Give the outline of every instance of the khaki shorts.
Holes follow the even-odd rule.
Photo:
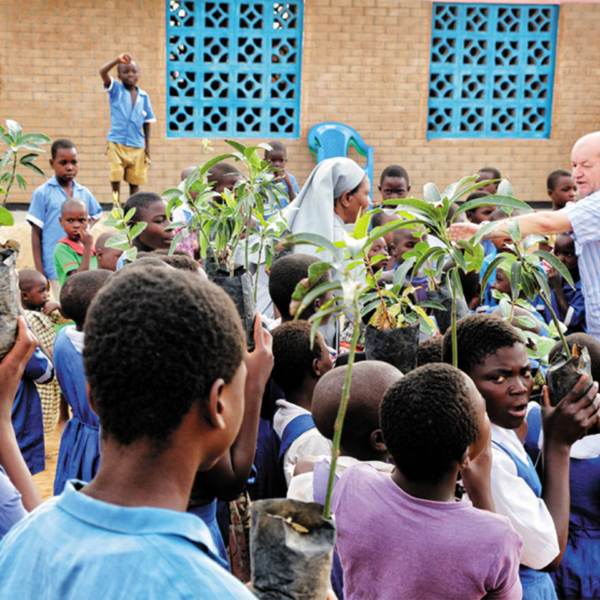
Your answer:
[[[125,181],[132,185],[141,185],[147,183],[147,168],[149,161],[146,156],[145,149],[126,146],[109,141],[107,148],[107,155],[110,171],[110,182],[119,182],[125,179]]]

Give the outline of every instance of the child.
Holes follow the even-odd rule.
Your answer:
[[[59,302],[51,301],[49,297],[49,282],[43,274],[34,270],[20,270],[19,275],[19,286],[21,294],[21,303],[25,312],[28,323],[41,343],[52,358],[53,348],[56,336],[54,325],[70,323],[61,313]],[[52,432],[59,420],[61,395],[57,379],[53,379],[47,383],[37,385],[42,407],[44,430],[44,434],[48,435]]]
[[[32,249],[35,269],[44,274],[49,278],[54,297],[58,298],[60,288],[53,258],[55,246],[64,235],[64,231],[59,221],[62,205],[68,198],[80,198],[87,204],[91,226],[101,215],[103,210],[88,189],[75,182],[79,166],[76,148],[72,141],[64,139],[59,139],[52,144],[50,165],[54,172],[54,176],[36,189],[32,195],[28,212],[26,218],[32,228]]]
[[[466,216],[467,220],[473,223],[479,224],[485,221],[489,221],[492,214],[496,209],[496,205],[485,205],[487,206],[482,206],[466,211]],[[466,202],[474,200],[478,200],[490,195],[488,192],[479,190],[472,193],[467,197]]]
[[[482,398],[471,381],[456,369],[444,364],[430,364],[416,369],[394,383],[384,395],[381,406],[381,426],[384,441],[396,464],[392,475],[378,472],[366,463],[352,467],[343,474],[334,490],[332,507],[337,526],[336,548],[340,557],[344,575],[344,595],[346,599],[377,598],[381,600],[404,598],[434,599],[498,597],[517,600],[521,598],[518,570],[521,542],[507,519],[476,508],[468,501],[457,502],[455,498],[456,481],[460,471],[466,487],[475,494],[489,483],[489,458],[483,453],[484,462],[476,460],[489,443],[489,423]]]
[[[461,319],[457,326],[458,354],[458,367],[471,377],[486,403],[487,412],[492,423],[492,493],[496,512],[508,517],[524,541],[520,573],[524,599],[535,598],[557,598],[549,574],[541,569],[554,569],[559,565],[566,546],[569,514],[569,452],[573,443],[598,421],[596,394],[599,388],[595,383],[586,394],[582,395],[587,377],[582,377],[572,391],[567,394],[555,409],[547,408],[547,418],[544,424],[544,487],[515,430],[523,424],[533,383],[527,351],[520,335],[511,325],[496,317],[484,314],[474,314]],[[452,354],[451,332],[447,331],[444,341],[444,360],[448,362]]]
[[[560,210],[565,207],[567,203],[574,202],[576,199],[577,189],[573,179],[571,173],[562,169],[553,170],[548,176],[547,181],[547,192],[552,202],[552,211]]]
[[[477,189],[481,192],[486,192],[489,194],[496,194],[498,189],[499,184],[502,177],[499,170],[493,167],[485,167],[480,169],[478,173],[478,177],[476,183],[489,180],[491,182]],[[494,182],[490,180],[499,180]]]
[[[62,434],[54,483],[54,495],[61,494],[68,479],[76,479],[88,482],[96,475],[100,462],[100,453],[98,419],[89,404],[82,355],[84,339],[83,327],[88,309],[94,297],[111,275],[111,271],[98,269],[74,275],[68,279],[61,291],[61,302],[65,313],[74,321],[75,325],[64,328],[58,333],[55,345],[55,363],[56,375],[66,400],[72,411],[72,416],[68,421]]]
[[[443,336],[439,335],[435,335],[420,341],[417,351],[417,366],[423,366],[427,364],[443,362],[442,352],[443,340]]]
[[[123,252],[120,250],[106,246],[107,240],[115,236],[115,232],[105,232],[100,235],[96,241],[96,256],[98,269],[102,269],[112,271],[116,271],[117,263]]]
[[[408,197],[411,189],[408,173],[402,166],[396,165],[390,165],[382,171],[378,188],[382,198],[382,202],[374,203],[376,206],[381,205],[383,201]]]
[[[393,231],[393,244],[389,247],[390,259],[387,264],[392,264],[392,270],[394,271],[405,262],[404,254],[413,251],[418,243],[427,241],[427,234],[418,229],[407,227],[402,227]],[[410,283],[416,290],[416,296],[419,302],[427,300],[427,277],[419,274],[408,275],[408,279]]]
[[[387,243],[383,237],[381,237],[373,242],[370,247],[368,253],[368,257],[370,261],[377,256],[383,256],[388,258],[383,259],[376,263],[371,265],[375,273],[380,269],[386,270],[389,258],[388,254],[389,254]]]
[[[575,250],[575,241],[569,234],[559,234],[556,238],[554,244],[554,254],[563,264],[572,276],[575,285],[574,289],[564,280],[558,271],[551,267],[547,273],[547,277],[553,296],[553,306],[559,318],[567,327],[568,333],[585,332],[585,305],[581,285],[581,279],[578,267],[578,260]],[[550,322],[551,316],[546,308],[546,321]]]
[[[242,179],[242,175],[239,171],[236,166],[230,163],[220,162],[214,165],[208,170],[207,175],[208,181],[212,186],[215,192],[222,194],[225,189],[232,191],[238,181]]]
[[[319,379],[332,368],[331,356],[319,332],[311,349],[311,325],[306,321],[292,321],[281,325],[273,331],[273,353],[274,357],[273,378],[275,382],[284,392],[285,398],[275,402],[278,408],[273,419],[273,429],[281,441],[279,454],[282,461],[283,472],[288,486],[292,478],[296,464],[301,457],[331,453],[331,443],[318,432],[310,413],[314,389]]]
[[[147,167],[150,162],[150,124],[156,121],[148,94],[136,86],[139,76],[139,68],[128,53],[123,53],[103,66],[99,72],[109,96],[111,127],[107,137],[108,145],[107,154],[110,170],[110,181],[113,192],[120,193],[120,183],[124,178],[129,184],[130,196],[138,191],[140,185],[147,184]],[[108,74],[114,66],[117,66],[117,75],[120,81],[116,81]]]
[[[37,599],[42,585],[46,599],[81,597],[83,590],[100,590],[104,598],[128,597],[254,599],[246,587],[222,568],[206,526],[196,517],[185,513],[195,473],[209,469],[228,449],[238,433],[243,413],[246,370],[244,359],[245,336],[232,300],[217,286],[176,270],[149,267],[116,273],[95,298],[86,317],[84,362],[90,390],[90,404],[99,416],[104,444],[101,467],[91,484],[70,481],[62,495],[53,498],[14,527],[0,545],[0,571],[2,575],[2,598]]]
[[[288,196],[289,202],[282,202],[280,209],[283,208],[293,201],[300,191],[295,177],[285,169],[288,161],[287,154],[287,150],[284,144],[278,141],[269,142],[271,150],[265,150],[264,155],[264,160],[271,163],[273,172],[275,173],[275,181],[283,183]]]
[[[82,200],[75,198],[67,200],[62,206],[59,222],[67,236],[59,240],[54,250],[54,262],[60,286],[64,284],[67,278],[74,273],[98,268],[96,254],[93,237],[88,228],[89,223],[87,206]]]

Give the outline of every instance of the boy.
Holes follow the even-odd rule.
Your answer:
[[[1,598],[38,598],[42,585],[46,599],[80,599],[84,590],[95,590],[104,598],[254,598],[247,588],[216,563],[214,545],[202,520],[185,513],[195,473],[210,468],[228,449],[238,433],[243,414],[246,371],[244,363],[245,338],[236,309],[227,295],[217,286],[176,270],[149,267],[116,273],[95,298],[86,317],[84,360],[90,391],[90,404],[99,416],[104,444],[101,467],[91,484],[71,481],[61,496],[53,498],[13,528],[0,545]],[[126,370],[122,368],[123,355],[128,357]]]
[[[496,194],[498,189],[499,184],[501,179],[501,174],[499,170],[493,167],[484,167],[478,171],[478,177],[476,183],[489,180],[491,182],[477,189],[480,191],[486,192],[489,194]],[[494,182],[491,180],[499,180]]]
[[[222,194],[225,189],[232,191],[238,181],[242,179],[242,175],[239,171],[236,166],[230,163],[220,162],[212,166],[207,173],[207,177],[209,184],[211,184],[215,192]]]
[[[63,203],[70,198],[80,198],[85,202],[88,208],[91,226],[99,219],[102,213],[101,207],[88,189],[76,183],[75,179],[79,166],[76,148],[71,140],[59,139],[52,144],[50,165],[54,172],[54,176],[36,189],[32,195],[29,209],[26,218],[32,228],[32,249],[35,268],[38,272],[44,273],[49,280],[54,297],[58,298],[60,289],[53,259],[53,255],[56,244],[64,235],[59,219]]]
[[[319,332],[311,348],[311,325],[306,321],[291,321],[277,327],[273,332],[273,347],[274,363],[272,375],[275,382],[284,392],[285,398],[275,402],[278,408],[273,419],[273,429],[281,441],[280,455],[286,484],[290,484],[297,461],[303,457],[331,453],[331,443],[318,432],[310,413],[314,389],[320,377],[332,369],[331,356]]]
[[[571,173],[562,169],[553,170],[548,176],[547,181],[547,192],[552,202],[552,211],[563,209],[567,204],[576,200],[577,189],[573,179]]]
[[[479,224],[485,221],[489,221],[492,214],[496,209],[496,205],[486,205],[466,211],[466,217],[470,222]],[[484,198],[491,194],[485,191],[478,190],[478,191],[471,193],[466,200],[467,202]]]
[[[100,235],[96,241],[96,254],[98,269],[103,269],[112,271],[116,271],[116,266],[118,261],[122,254],[122,251],[115,248],[111,248],[106,245],[107,240],[115,236],[115,232],[105,232]]]
[[[68,200],[62,205],[60,221],[66,236],[59,240],[54,250],[54,262],[60,286],[64,284],[67,278],[74,273],[81,272],[98,268],[98,264],[93,237],[88,228],[89,223],[87,206],[81,199],[73,198]]]
[[[111,271],[97,269],[73,275],[67,280],[61,291],[60,297],[64,312],[74,321],[75,325],[63,328],[56,337],[54,358],[56,375],[66,401],[71,409],[72,416],[67,422],[62,434],[54,483],[54,495],[61,494],[68,479],[77,479],[88,482],[96,475],[100,461],[100,452],[98,418],[90,407],[87,392],[82,353],[84,340],[83,328],[87,312],[92,300],[111,275]]]
[[[287,154],[287,150],[284,144],[277,141],[269,142],[271,150],[265,150],[264,155],[264,160],[271,163],[275,177],[274,181],[282,183],[286,190],[290,202],[282,203],[281,208],[282,208],[295,199],[300,190],[295,177],[285,169],[288,161]]]
[[[28,323],[40,342],[52,357],[56,334],[54,325],[71,322],[63,316],[59,302],[50,301],[49,294],[49,282],[43,274],[34,270],[20,270],[19,275],[19,285],[21,296],[21,301]],[[59,419],[61,394],[57,379],[53,379],[47,383],[37,385],[42,407],[44,430],[45,435],[51,434]]]
[[[595,382],[586,394],[582,394],[587,379],[584,375],[574,388],[564,397],[556,408],[550,408],[546,391],[545,400],[543,486],[515,430],[522,425],[526,417],[528,400],[533,386],[530,364],[526,348],[518,331],[500,318],[484,314],[474,314],[461,319],[457,324],[458,367],[472,379],[485,401],[488,415],[492,424],[492,455],[491,489],[496,512],[508,517],[523,540],[520,575],[523,586],[523,598],[557,598],[548,573],[541,571],[555,568],[560,564],[567,540],[569,513],[569,451],[572,444],[598,422],[598,386]],[[444,340],[444,359],[447,363],[451,357],[451,332],[447,331]]]
[[[547,277],[553,296],[553,306],[559,318],[567,327],[568,333],[585,332],[585,304],[581,286],[581,279],[579,271],[574,239],[569,234],[560,234],[555,238],[554,249],[554,254],[563,264],[572,276],[575,286],[574,290],[552,266],[547,273]],[[550,322],[551,316],[546,308],[546,321]]]
[[[381,175],[378,189],[382,197],[382,201],[378,203],[374,203],[375,206],[381,205],[383,201],[400,198],[408,198],[411,188],[407,171],[402,166],[396,165],[390,165],[384,169]]]
[[[156,121],[148,94],[136,86],[139,76],[139,69],[129,53],[124,53],[105,64],[99,71],[101,77],[109,96],[111,127],[107,138],[108,144],[107,154],[110,170],[110,181],[113,192],[119,193],[121,179],[129,182],[130,196],[138,191],[140,185],[147,184],[147,167],[150,162],[150,124]],[[120,81],[116,81],[108,74],[114,66],[117,66],[117,75]]]
[[[521,542],[507,519],[473,507],[469,501],[456,502],[455,487],[459,471],[467,488],[477,496],[489,482],[489,458],[472,465],[489,443],[489,423],[482,398],[470,380],[458,370],[445,364],[430,364],[412,371],[392,385],[384,395],[381,406],[381,427],[384,441],[394,460],[395,468],[391,475],[377,471],[367,464],[351,467],[341,477],[333,493],[333,511],[336,517],[337,535],[336,547],[342,564],[344,576],[344,597],[348,600],[367,598],[383,600],[402,598],[436,599],[443,598],[499,598],[516,600],[521,598],[518,570]]]
[[[428,238],[427,234],[418,228],[404,227],[394,230],[392,238],[394,240],[389,248],[390,259],[387,263],[392,265],[391,271],[395,271],[398,267],[404,263],[403,255],[414,250],[416,245],[421,242],[426,242]],[[424,275],[420,274],[408,274],[407,279],[416,290],[415,294],[419,302],[427,300],[427,276]]]

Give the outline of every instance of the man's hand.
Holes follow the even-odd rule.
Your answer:
[[[461,239],[467,240],[474,236],[479,230],[479,225],[473,223],[467,222],[461,223],[454,223],[451,225],[449,230],[452,241],[456,242]]]

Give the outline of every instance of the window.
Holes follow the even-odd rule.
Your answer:
[[[550,138],[558,6],[537,5],[444,4],[433,4],[427,138]]]
[[[262,138],[269,137],[288,138],[299,137],[299,125],[303,16],[303,0],[276,2],[269,0],[231,0],[217,1],[195,0],[167,0],[167,132],[169,137],[227,137]]]

